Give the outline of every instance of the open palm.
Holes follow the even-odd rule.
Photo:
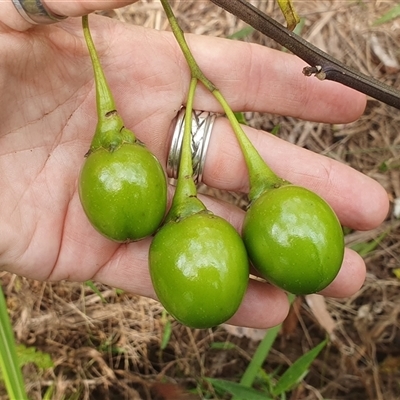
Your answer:
[[[97,122],[92,68],[83,37],[79,18],[73,18],[52,26],[36,27],[20,33],[3,27],[0,38],[0,269],[39,280],[68,280],[80,281],[92,279],[145,296],[155,297],[147,269],[147,256],[150,239],[128,244],[116,244],[102,237],[89,223],[82,210],[77,190],[77,178]],[[92,34],[107,78],[124,122],[154,153],[165,167],[174,117],[186,98],[189,80],[189,72],[172,34],[127,25],[99,16],[91,16],[90,21]],[[204,72],[223,91],[233,109],[272,112],[326,122],[345,122],[353,120],[360,115],[365,104],[363,96],[339,85],[305,78],[301,74],[302,62],[295,57],[258,46],[212,38],[189,36],[189,43]],[[324,197],[335,209],[343,224],[358,229],[369,229],[379,224],[387,213],[387,197],[383,189],[371,179],[341,164],[299,148],[265,133],[246,128],[250,138],[273,169],[284,178],[314,190]],[[211,186],[223,189],[246,191],[248,184],[245,165],[238,146],[226,120],[220,117],[215,125],[205,166],[204,181]],[[284,293],[269,285],[252,280],[242,306],[231,323],[252,326],[267,326],[279,323],[288,311]],[[348,251],[341,271],[336,280],[323,294],[345,297],[357,290],[364,280],[364,263],[355,253]],[[218,200],[204,198],[208,207],[240,229],[243,212]],[[220,112],[217,103],[205,89],[199,88],[194,108]],[[268,303],[269,315],[264,314]]]

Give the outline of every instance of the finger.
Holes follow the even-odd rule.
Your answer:
[[[148,267],[148,254],[151,238],[142,241],[120,246],[112,255],[109,261],[94,274],[93,278],[111,286],[120,288],[130,292],[156,298],[149,274]],[[262,325],[257,327],[272,326],[283,319],[287,311],[287,301],[280,290],[272,287],[271,285],[256,281],[251,281],[241,308],[231,322],[235,324],[255,327],[258,318]],[[333,297],[346,297],[352,295],[362,284],[365,278],[365,265],[363,259],[351,250],[346,250],[342,266],[339,274],[333,283],[322,293]],[[236,207],[221,200],[217,200],[207,196],[200,196],[202,200],[209,209],[229,222],[240,232],[244,216],[244,212]],[[68,271],[70,280],[76,278],[72,275],[70,259],[60,270]],[[265,304],[271,304],[271,313],[265,313],[264,317],[259,316],[265,312]],[[54,279],[65,279],[65,276],[59,275],[56,278],[53,274]],[[96,259],[92,257],[90,261],[96,265]],[[76,275],[82,272],[77,270]],[[92,269],[88,266],[88,272]],[[248,311],[253,309],[253,313]]]
[[[204,36],[186,35],[194,56],[205,74],[221,91],[235,111],[251,111],[266,112],[296,117],[302,119],[330,123],[344,123],[353,121],[359,117],[365,109],[366,96],[333,81],[322,81],[304,76],[301,71],[305,63],[295,56],[254,44]],[[118,31],[118,46],[110,46],[103,37],[105,52],[102,56],[103,65],[115,66],[115,60],[121,59],[121,54],[131,52],[149,57],[161,56],[163,69],[158,69],[153,57],[152,64],[147,64],[145,70],[140,58],[130,57],[127,61],[126,71],[120,89],[118,81],[114,83],[115,91],[141,93],[158,92],[158,96],[167,96],[166,90],[173,87],[181,89],[180,97],[181,103],[185,103],[190,79],[190,74],[183,55],[173,35],[169,32],[145,31],[137,27],[121,23],[115,20],[94,15],[91,20],[91,29],[94,36],[105,31]],[[221,111],[221,108],[211,94],[200,84],[195,97],[195,108],[211,111]],[[160,82],[160,78],[167,74],[166,65],[173,61],[175,70],[174,78],[170,78],[170,82]],[[131,108],[139,106],[131,96],[130,100]],[[98,52],[103,53],[99,43]],[[112,37],[108,34],[107,39],[113,41]],[[132,82],[130,86],[126,86],[127,81]],[[148,75],[143,80],[145,71]]]
[[[345,123],[354,121],[363,113],[366,103],[366,96],[341,84],[330,81],[321,81],[312,77],[306,77],[301,73],[305,63],[296,56],[259,45],[219,38],[187,34],[186,36],[193,55],[204,73],[216,86],[226,98],[231,107],[236,111],[249,111],[266,112],[300,118],[306,120],[330,123]],[[156,37],[151,33],[146,35],[146,40],[151,44],[155,54],[164,54],[167,50],[169,59],[173,59],[178,67],[177,76],[181,81],[182,93],[182,102],[186,101],[190,73],[182,53],[173,35],[167,31]],[[203,86],[199,84],[195,98],[194,108],[211,111],[221,111],[221,107],[213,97]],[[128,33],[121,37],[121,45],[127,49],[133,49],[139,45]],[[126,30],[133,30],[133,27],[125,26]],[[114,58],[118,54],[109,54]],[[132,69],[132,75],[137,73]]]
[[[282,322],[288,313],[289,306],[286,294],[281,290],[267,283],[262,282],[250,279],[248,288],[241,304],[238,310],[228,323],[235,325],[256,328],[268,328],[276,325]],[[139,259],[139,263],[133,264],[131,258],[131,263],[127,264],[125,262],[121,263],[111,262],[96,275],[95,279],[111,286],[120,288],[129,292],[143,295],[157,300],[157,297],[152,286],[148,268],[142,268],[142,265],[147,262],[146,254],[149,244],[144,241],[135,246],[136,261]],[[137,253],[139,246],[143,251],[143,258]]]
[[[281,98],[279,103],[293,114],[302,110],[302,116],[328,120],[342,121],[358,116],[364,105],[364,97],[340,85],[335,84],[333,89],[316,80],[308,103],[297,103],[294,107],[292,99],[302,95],[303,86],[287,85],[287,79],[296,72],[290,67],[291,61],[279,69],[287,71],[287,75],[277,74],[274,82],[267,73],[264,80],[258,76],[263,58],[265,66],[273,62],[286,64],[278,59],[281,55],[260,46],[254,46],[253,52],[261,55],[254,58],[257,65],[247,66],[249,70],[240,67],[242,54],[241,49],[248,45],[239,42],[237,51],[232,51],[232,42],[213,38],[192,38],[204,67],[209,68],[209,60],[205,53],[201,56],[204,48],[217,48],[219,64],[214,58],[213,68],[209,71],[228,98],[228,102],[233,102],[238,110],[243,109],[251,101],[256,109],[270,112],[274,105],[268,100],[268,96],[261,96],[270,86],[269,95]],[[262,156],[277,174],[290,181],[315,191],[331,203],[344,225],[358,229],[369,229],[376,226],[386,217],[389,203],[386,193],[381,186],[371,179],[333,160],[319,156],[269,135],[246,127],[247,133]],[[220,118],[215,124],[205,164],[204,181],[210,186],[222,189],[240,191],[248,191],[247,171],[238,144],[226,119]],[[159,117],[151,119],[143,118],[146,131],[142,132],[142,126],[137,126],[139,134],[148,141],[149,147],[153,149],[165,165],[171,140],[163,127],[173,119],[173,109],[169,95],[168,100],[172,108],[170,113],[158,113]],[[196,94],[195,107],[199,109],[219,109],[211,95],[203,90]],[[177,54],[168,56],[176,59],[177,55],[185,66],[184,61],[173,37],[164,34],[158,53],[161,58],[165,48],[175,48]],[[189,75],[183,75],[176,70],[182,85],[181,101],[185,101]],[[144,116],[150,104],[135,102],[135,112]],[[147,35],[153,45],[152,54],[160,45],[160,39],[152,32]],[[232,70],[236,77],[234,86],[226,77],[231,75],[231,65],[240,65]],[[250,86],[254,79],[263,87],[258,90]],[[144,80],[136,79],[134,70],[131,82],[139,83]],[[342,109],[343,101],[339,98],[351,100]],[[145,92],[153,89],[149,86],[141,89]],[[166,47],[164,38],[172,45]],[[289,55],[284,54],[284,58],[295,59]],[[132,105],[132,100],[121,103]],[[325,106],[319,107],[322,98]],[[132,45],[127,42],[124,46],[128,48]],[[164,55],[163,62],[167,61],[168,57]],[[146,80],[148,86],[153,81]],[[128,109],[123,115],[129,115]],[[269,54],[265,59],[263,53]],[[187,68],[182,67],[187,74]],[[155,75],[159,80],[160,74]],[[239,98],[237,92],[242,93]],[[161,89],[165,92],[165,86]]]
[[[251,43],[246,43],[224,39],[217,41],[210,37],[198,37],[194,35],[188,35],[188,40],[195,57],[206,76],[215,84],[228,99],[231,107],[238,111],[256,111],[291,116],[312,121],[331,123],[342,123],[354,121],[363,113],[366,103],[366,96],[338,83],[330,81],[321,81],[312,77],[306,77],[302,72],[306,62],[293,55]],[[200,98],[196,104],[201,110],[209,104],[209,99]]]
[[[229,324],[254,328],[266,328],[274,326],[282,322],[288,313],[289,306],[286,294],[281,290],[273,286],[266,283],[250,279],[248,288],[239,309],[236,313],[228,322]],[[117,287],[132,293],[140,294],[157,300],[151,281],[147,265],[147,252],[150,244],[150,240],[146,240],[131,246],[135,248],[135,263],[131,256],[129,264],[125,255],[120,260],[117,253],[115,260],[109,263],[96,274],[94,279],[109,285],[113,287]]]
[[[361,230],[367,230],[378,226],[387,216],[389,205],[387,193],[377,182],[363,174],[339,162],[312,152],[282,140],[272,135],[248,127],[244,127],[246,133],[262,157],[276,174],[294,184],[300,185],[314,191],[328,201],[338,215],[343,225]],[[210,186],[226,190],[248,192],[248,172],[240,148],[227,120],[219,117],[215,123],[206,158],[203,177],[204,182]]]
[[[42,3],[54,14],[59,16],[74,17],[85,15],[98,10],[109,10],[122,7],[132,3],[135,3],[137,0],[126,1],[122,0],[88,1],[76,1],[54,0],[43,0]],[[15,30],[23,31],[32,27],[33,25],[22,17],[13,4],[11,0],[7,0],[5,1],[0,1],[0,21],[6,26]]]
[[[366,269],[364,261],[359,255],[359,254],[350,249],[346,249],[344,265],[335,279],[329,286],[320,293],[325,296],[341,298],[352,296],[355,293],[361,288],[365,280],[366,273]]]
[[[289,304],[287,296],[283,291],[267,283],[250,279],[248,289],[245,294],[244,298],[238,310],[232,318],[227,323],[234,325],[260,329],[266,329],[277,325],[283,322],[287,315],[289,310]]]
[[[278,325],[285,319],[289,310],[289,305],[287,295],[282,291],[268,284],[258,281],[250,280],[248,290],[238,311],[231,319],[228,323],[235,325],[244,326],[252,328],[267,328]],[[361,257],[356,253],[346,248],[345,262],[334,282],[319,294],[331,297],[342,298],[351,296],[361,288],[365,279],[365,265]]]
[[[139,0],[103,0],[99,1],[83,0],[76,1],[54,0],[43,0],[50,10],[55,14],[64,16],[75,17],[82,16],[95,11],[100,10],[111,10],[116,8],[120,8],[133,3],[137,2]]]
[[[344,225],[358,229],[369,229],[379,224],[386,216],[388,209],[388,201],[386,193],[377,183],[361,174],[335,161],[321,157],[271,136],[246,127],[246,131],[262,156],[277,174],[294,183],[305,186],[323,196],[335,209]],[[273,86],[266,73],[265,81],[257,76],[262,65],[252,65],[249,71],[240,67],[242,54],[240,50],[248,45],[241,43],[237,52],[233,51],[231,41],[218,40],[214,38],[191,38],[201,55],[203,47],[216,48],[221,62],[213,64],[214,68],[209,70],[225,92],[229,102],[233,101],[239,110],[252,100],[255,107],[268,111],[274,106],[260,94],[265,92],[271,86],[270,94],[281,99],[282,107],[287,107],[293,114],[299,107],[292,108],[292,100],[301,90],[292,85],[288,88],[285,82],[294,72],[291,68],[287,76],[275,75],[276,81]],[[219,118],[216,123],[207,156],[204,173],[204,181],[211,186],[222,189],[248,191],[247,173],[240,150],[227,121]],[[357,115],[361,109],[353,104],[364,104],[357,94],[339,85],[332,90],[315,79],[315,87],[313,91],[316,101],[313,108],[309,103],[297,104],[302,110],[302,116],[331,120],[342,120],[349,119],[349,109],[353,117]],[[143,115],[143,124],[135,126],[139,137],[146,138],[147,143],[165,165],[170,141],[170,137],[166,137],[165,125],[170,124],[174,111],[180,104],[171,104],[171,96],[166,96],[171,109],[170,113],[159,111],[154,118],[146,118],[150,104],[130,98],[127,94],[126,101],[121,102],[123,116],[132,114],[126,107],[134,107],[135,115]],[[157,53],[164,63],[179,56],[182,60],[174,65],[186,65],[173,38],[165,33],[161,40],[157,32],[147,32],[147,40],[154,45],[150,54]],[[143,79],[143,64],[138,72],[138,66],[132,65],[128,72],[128,80],[136,85],[134,90],[146,93],[152,90],[155,95],[162,74],[158,70],[152,79]],[[200,91],[196,98],[196,107],[206,109],[214,108],[211,95]],[[168,88],[182,89],[181,102],[185,102],[188,79],[177,68],[176,78],[183,82],[181,86],[169,84]],[[113,65],[118,50],[112,50],[104,56],[104,63]],[[231,65],[237,65],[239,72],[232,71],[237,78],[234,86],[225,77],[231,75]],[[128,50],[132,45],[129,34],[121,36],[121,45]],[[262,53],[271,51],[260,46],[254,46],[253,53]],[[257,80],[264,89],[257,90],[250,85],[252,80]],[[339,98],[348,98],[352,102],[342,109],[343,101],[338,101]],[[100,19],[94,19],[94,29],[101,27]],[[200,59],[208,69],[208,61],[204,54]],[[176,49],[177,54],[166,54],[165,49]],[[321,97],[326,104],[323,108],[318,106]],[[282,62],[269,55],[269,62]],[[260,63],[264,56],[259,55],[254,64]],[[129,31],[138,30],[131,27],[124,27]],[[139,87],[145,80],[147,87]],[[285,58],[294,59],[290,55],[284,54]],[[165,93],[165,82],[160,90]],[[238,90],[243,95],[239,97],[235,94]],[[165,39],[172,45],[166,47]],[[281,70],[288,71],[287,65]],[[184,71],[188,72],[186,67],[182,67]],[[228,55],[238,53],[233,57]]]
[[[359,290],[363,284],[366,274],[366,267],[363,258],[353,250],[346,248],[341,268],[335,280],[324,290],[320,293],[326,296],[341,298],[351,296]],[[244,215],[244,211],[239,210],[235,207],[228,205],[223,201],[214,199],[207,196],[203,196],[202,199],[204,203],[218,215],[226,219],[236,228],[238,232],[241,232]]]

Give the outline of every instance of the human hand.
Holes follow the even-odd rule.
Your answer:
[[[95,128],[96,114],[93,73],[81,28],[81,18],[71,18],[55,25],[34,27],[24,31],[25,24],[7,26],[7,15],[2,12],[0,30],[0,86],[2,95],[0,99],[0,233],[0,269],[39,280],[64,280],[82,281],[91,279],[141,295],[155,297],[148,271],[147,258],[151,238],[136,243],[118,244],[105,239],[93,229],[83,212],[77,191],[77,178]],[[208,37],[188,36],[188,42],[203,71],[218,86],[234,110],[269,112],[329,123],[347,123],[360,116],[365,106],[365,96],[337,84],[305,78],[302,74],[303,62],[292,56],[259,46]],[[120,114],[125,122],[159,159],[165,168],[174,119],[177,112],[186,99],[189,80],[189,72],[179,48],[171,34],[123,24],[109,18],[91,16],[91,31]],[[385,217],[388,210],[387,194],[376,182],[356,171],[331,159],[307,151],[266,133],[245,126],[245,131],[269,165],[281,177],[315,191],[329,202],[338,215],[343,225],[360,230],[375,228]],[[210,186],[225,190],[248,191],[247,171],[239,147],[226,119],[218,118],[215,124],[204,168],[203,181]],[[288,311],[286,295],[282,291],[262,282],[252,280],[240,309],[230,322],[241,326],[267,327],[280,323]],[[365,276],[365,262],[354,252],[347,249],[342,269],[337,278],[322,294],[342,298],[351,295],[361,287]],[[240,231],[244,212],[231,205],[206,196],[201,198],[212,211],[228,220]],[[193,108],[220,112],[219,105],[207,91],[198,88]],[[61,2],[51,11],[66,15],[79,15],[88,11],[81,3]],[[105,8],[104,3],[90,2],[90,8]],[[108,7],[121,5],[109,2]]]

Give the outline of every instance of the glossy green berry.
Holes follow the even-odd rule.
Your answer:
[[[337,217],[329,205],[318,195],[302,187],[287,185],[277,189],[269,190],[264,193],[252,203],[245,216],[242,234],[251,261],[261,275],[275,285],[294,294],[308,294],[318,292],[330,284],[337,275],[342,263],[344,252],[344,239],[342,229]]]
[[[82,19],[82,26],[85,39],[93,67],[96,91],[96,103],[98,120],[95,132],[91,142],[90,148],[80,173],[78,186],[80,198],[83,208],[91,224],[104,236],[118,242],[126,242],[139,240],[154,233],[160,225],[166,211],[167,195],[167,184],[165,174],[158,160],[136,137],[134,132],[125,127],[122,117],[118,114],[113,96],[106,79],[90,32],[88,18],[86,14]]]
[[[221,218],[205,211],[184,218],[176,222],[172,221],[163,226],[155,236],[150,248],[149,259],[149,265],[152,282],[159,300],[170,314],[180,322],[192,328],[209,328],[227,321],[237,310],[242,300],[247,287],[249,270],[246,250],[240,236],[230,224]]]
[[[139,143],[125,144],[113,151],[103,148],[99,148],[89,154],[82,168],[79,181],[79,194],[83,208],[90,222],[98,231],[108,238],[120,242],[136,241],[154,233],[162,221],[166,210],[167,196],[166,177],[160,164],[153,154],[145,147]]]

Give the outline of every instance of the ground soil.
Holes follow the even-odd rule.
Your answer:
[[[54,362],[54,368],[40,372],[32,364],[23,368],[31,399],[41,399],[50,385],[54,388],[52,399],[166,399],[230,398],[218,396],[206,382],[204,376],[238,381],[252,357],[264,332],[222,326],[211,330],[191,330],[175,322],[165,314],[159,303],[95,283],[101,297],[85,284],[68,282],[44,283],[5,274],[0,274],[18,342],[50,354]],[[383,225],[371,232],[349,231],[346,240],[349,245],[368,243],[371,248],[366,252],[367,278],[362,289],[351,298],[317,300],[313,297],[297,298],[270,355],[263,365],[265,372],[282,371],[304,353],[329,335],[330,343],[313,364],[303,382],[288,395],[288,399],[391,400],[400,399],[400,280],[396,277],[400,264],[399,223],[393,212],[396,199],[400,197],[400,112],[370,98],[364,114],[357,122],[343,125],[313,123],[285,116],[251,113],[245,115],[249,124],[269,132],[279,125],[279,136],[283,139],[340,161],[374,178],[385,187],[391,202],[391,211]],[[396,87],[400,87],[400,18],[377,27],[372,23],[398,2],[394,1],[380,1],[294,0],[295,5],[304,22],[301,32],[302,36],[348,65]],[[207,1],[171,1],[185,31],[207,35],[226,37],[242,30],[247,25]],[[169,29],[159,1],[148,0],[103,15],[157,29]],[[203,186],[200,190],[242,206],[245,202],[243,195],[220,192]],[[255,1],[253,4],[282,22],[281,15],[275,1]],[[256,32],[249,32],[241,39],[276,48],[280,46]],[[172,329],[169,341],[161,351],[161,345],[166,329],[169,325]],[[0,399],[7,399],[6,395],[0,391]],[[216,344],[230,344],[222,349]]]

